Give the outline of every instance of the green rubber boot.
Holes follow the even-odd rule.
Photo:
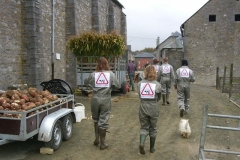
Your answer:
[[[162,94],[162,98],[163,102],[162,105],[166,105],[166,94]]]
[[[166,94],[166,103],[169,104],[170,104],[169,99],[169,94]]]
[[[95,138],[94,145],[98,145],[99,143],[99,135],[98,122],[94,122]]]
[[[142,134],[140,136],[140,141],[139,150],[140,154],[144,154],[143,155],[145,154],[144,145],[146,139],[146,135]]]
[[[108,144],[105,143],[106,131],[106,129],[99,128],[100,140],[100,150],[104,150],[104,149],[108,148]]]
[[[155,151],[155,147],[154,149],[156,137],[150,137],[150,153],[154,153]]]

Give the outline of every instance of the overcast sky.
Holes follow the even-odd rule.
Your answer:
[[[127,17],[127,41],[128,45],[131,45],[131,51],[141,50],[145,48],[156,48],[156,40],[159,35],[160,39],[160,43],[166,39],[170,36],[172,32],[178,31],[180,34],[180,26],[209,0],[117,0],[124,6],[123,11]]]

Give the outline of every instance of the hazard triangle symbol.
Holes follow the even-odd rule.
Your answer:
[[[147,83],[144,87],[141,93],[141,95],[154,95],[154,93],[149,83]]]
[[[165,66],[164,69],[163,69],[165,73],[170,71],[168,66]]]
[[[181,73],[182,76],[188,76],[188,71],[185,69],[183,69]]]
[[[109,83],[104,73],[100,73],[99,77],[97,79],[96,84],[108,84]]]

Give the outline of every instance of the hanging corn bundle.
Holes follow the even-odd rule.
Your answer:
[[[77,56],[121,56],[125,51],[125,41],[124,37],[113,32],[109,34],[99,34],[95,32],[86,32],[79,35],[71,37],[68,42],[68,47],[71,52]]]

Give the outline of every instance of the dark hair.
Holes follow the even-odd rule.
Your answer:
[[[97,72],[105,70],[110,70],[110,68],[108,62],[104,57],[100,57],[100,59],[98,61],[98,65],[96,66],[96,70]]]
[[[186,60],[182,60],[182,66],[188,66],[188,61]]]

